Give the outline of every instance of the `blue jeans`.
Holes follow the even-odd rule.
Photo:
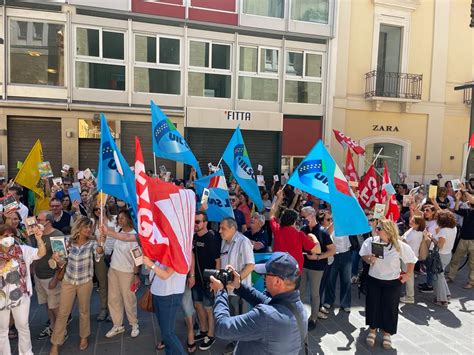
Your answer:
[[[333,305],[335,301],[335,296],[336,282],[339,274],[340,284],[340,307],[345,308],[351,308],[351,272],[352,262],[351,251],[346,252],[334,255],[334,261],[329,275],[329,279],[325,289],[324,303],[326,304]]]
[[[159,296],[153,295],[153,301],[155,312],[161,332],[162,338],[165,345],[165,350],[167,355],[182,355],[186,354],[179,339],[176,335],[175,329],[177,312],[182,303],[183,294],[175,294],[167,296]]]
[[[352,259],[352,267],[351,265],[352,271],[352,276],[356,276],[359,274],[360,266],[360,260],[361,258],[359,254],[359,250],[354,250],[350,253],[352,253],[351,257]]]

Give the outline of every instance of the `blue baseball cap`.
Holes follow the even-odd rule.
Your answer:
[[[300,273],[297,261],[294,257],[287,253],[279,252],[275,252],[269,260],[264,264],[256,264],[254,271],[259,274],[268,274],[277,276],[283,279],[287,279],[291,281],[295,281],[300,277]]]

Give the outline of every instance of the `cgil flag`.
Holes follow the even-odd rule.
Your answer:
[[[194,167],[197,173],[199,179],[202,175],[198,161],[183,137],[179,132],[174,125],[154,102],[152,100],[150,103],[152,115],[153,143],[153,152],[155,156],[183,163]]]
[[[379,187],[374,166],[371,165],[362,179],[359,183],[359,202],[362,208],[372,209],[379,200],[378,199]]]
[[[355,141],[341,132],[337,130],[333,129],[333,131],[338,142],[342,145],[344,149],[348,148],[352,149],[355,153],[359,155],[363,155],[365,153],[365,149],[361,146]]]
[[[137,210],[136,196],[134,176],[129,165],[117,147],[113,139],[106,121],[105,115],[101,112],[101,138],[99,156],[99,161],[97,179],[97,190],[104,193],[115,197],[124,201],[129,204],[134,222],[136,222]]]
[[[367,219],[357,200],[352,192],[344,175],[330,154],[324,146],[323,142],[319,140],[289,179],[288,183],[310,194],[317,196],[331,204],[334,223],[335,236],[343,236],[361,234],[371,231]],[[311,184],[311,175],[313,180],[318,180],[318,185]],[[301,175],[300,170],[304,170],[304,175]],[[311,170],[310,174],[305,172]],[[300,176],[304,176],[303,181]]]
[[[219,169],[218,171],[211,175],[202,178],[195,181],[196,191],[199,199],[201,198],[204,188],[209,188],[208,208],[206,212],[209,221],[220,222],[226,217],[234,217],[233,209],[231,203],[224,174],[222,169]]]
[[[358,184],[359,180],[355,167],[353,160],[351,151],[348,148],[347,152],[345,168],[345,176],[348,181],[357,182]]]
[[[45,194],[43,189],[44,185],[38,167],[39,163],[43,162],[43,155],[41,142],[38,138],[27,157],[24,161],[14,180],[18,184],[25,187],[34,192],[35,196],[35,213],[45,210],[49,210],[49,198]]]
[[[192,242],[194,230],[194,220],[196,209],[196,196],[192,190],[180,188],[174,184],[165,182],[157,178],[151,178],[146,175],[142,151],[138,137],[135,138],[136,148],[135,174],[138,209],[138,232],[144,255],[173,269],[179,274],[187,274],[190,270],[192,259]]]
[[[223,154],[222,158],[230,168],[233,176],[242,189],[254,203],[259,211],[264,210],[263,202],[261,198],[260,191],[255,180],[255,176],[244,141],[240,130],[240,126],[238,126],[230,140]]]

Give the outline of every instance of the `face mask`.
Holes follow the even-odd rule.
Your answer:
[[[4,237],[0,242],[1,245],[6,248],[10,248],[15,243],[15,239],[11,236],[7,236],[9,237]]]

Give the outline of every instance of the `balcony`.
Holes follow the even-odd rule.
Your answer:
[[[463,89],[463,103],[468,106],[472,105],[472,92],[473,88],[472,87],[468,87]],[[474,83],[474,82],[472,83],[473,85]]]
[[[404,112],[409,112],[412,103],[416,103],[421,101],[422,91],[422,84],[423,74],[414,74],[394,72],[387,72],[374,70],[365,74],[365,98],[375,101],[375,110],[379,111],[383,102],[386,101],[398,102],[404,104]]]

